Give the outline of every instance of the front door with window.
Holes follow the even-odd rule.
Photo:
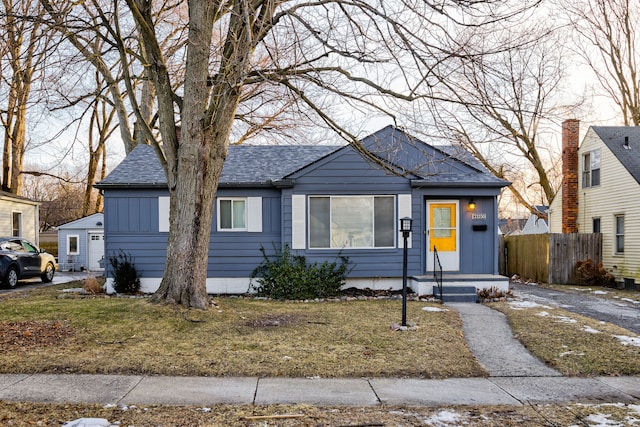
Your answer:
[[[437,251],[438,257],[444,271],[459,271],[459,202],[456,200],[436,200],[432,201],[427,201],[427,259],[427,271],[434,271],[435,266],[434,255],[434,246]]]

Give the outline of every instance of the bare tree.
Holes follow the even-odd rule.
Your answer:
[[[595,73],[602,88],[618,107],[622,116],[623,125],[640,126],[640,77],[638,44],[640,35],[636,28],[640,19],[640,3],[634,0],[598,0],[580,1],[564,0],[562,2],[573,27],[579,36],[575,44],[577,50]]]
[[[16,194],[21,194],[22,178],[21,174],[27,145],[27,112],[32,91],[32,84],[44,64],[50,40],[47,27],[42,22],[42,8],[37,0],[2,0],[3,9],[0,13],[0,51],[2,64],[1,77],[2,90],[6,103],[0,109],[0,118],[4,131],[1,186],[4,191]],[[33,19],[20,19],[28,15]]]
[[[209,245],[214,199],[231,136],[238,131],[238,124],[245,126],[244,135],[254,127],[248,117],[257,118],[267,109],[288,109],[294,104],[298,111],[332,130],[363,152],[348,124],[340,120],[346,109],[381,110],[380,101],[385,96],[409,101],[436,95],[434,88],[448,76],[440,74],[439,64],[460,54],[461,46],[455,46],[456,28],[478,28],[487,23],[516,15],[504,2],[468,0],[414,1],[313,0],[305,2],[290,0],[164,2],[156,4],[149,0],[126,0],[126,8],[119,9],[120,2],[52,2],[42,0],[54,22],[80,50],[78,22],[99,23],[101,37],[108,38],[110,46],[117,48],[129,105],[138,124],[152,143],[165,170],[170,198],[170,224],[165,271],[161,285],[151,301],[180,304],[195,308],[206,308],[208,304],[205,285]],[[156,110],[150,122],[130,88],[140,69],[153,85],[156,98]],[[183,48],[166,51],[161,43],[169,34],[183,41]],[[279,93],[275,107],[258,94]],[[107,66],[97,58],[86,56],[100,70]],[[184,71],[175,73],[176,64],[184,64]],[[473,16],[473,23],[467,23],[467,16]],[[160,13],[169,7],[171,14]]]
[[[559,122],[565,113],[579,107],[580,102],[568,105],[562,101],[561,88],[565,78],[566,55],[562,46],[552,32],[520,34],[507,34],[507,39],[523,41],[520,46],[490,55],[476,56],[468,54],[460,56],[452,71],[452,77],[448,83],[453,103],[434,103],[432,110],[442,137],[466,148],[494,175],[513,183],[509,188],[516,200],[534,214],[543,215],[534,205],[549,203],[554,197],[559,184],[559,148],[552,137],[554,122]],[[496,43],[493,37],[486,37],[484,43]]]

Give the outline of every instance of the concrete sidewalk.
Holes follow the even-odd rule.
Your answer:
[[[551,402],[610,402],[637,403],[640,398],[640,377],[604,377],[592,378],[536,377],[522,378],[514,377],[431,380],[411,379],[329,379],[198,377],[159,377],[104,375],[12,375],[0,375],[0,400],[28,402],[69,402],[126,405],[150,405],[154,404],[175,405],[252,404],[258,405],[302,403],[323,406],[370,406],[384,404],[418,406],[461,405],[520,405]]]

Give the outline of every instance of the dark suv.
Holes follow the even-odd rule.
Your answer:
[[[0,237],[0,280],[4,286],[12,288],[16,287],[19,280],[35,277],[40,277],[43,282],[51,282],[55,274],[56,264],[55,258],[50,254],[41,249],[40,250],[29,241],[18,237]]]

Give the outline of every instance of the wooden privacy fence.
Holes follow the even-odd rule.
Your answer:
[[[576,261],[591,259],[596,263],[602,262],[602,235],[598,233],[591,234],[579,233],[570,234],[535,234],[504,237],[504,243],[500,243],[500,273],[510,277],[517,273],[522,279],[529,279],[539,282],[562,284],[581,284],[581,279],[576,267]]]

